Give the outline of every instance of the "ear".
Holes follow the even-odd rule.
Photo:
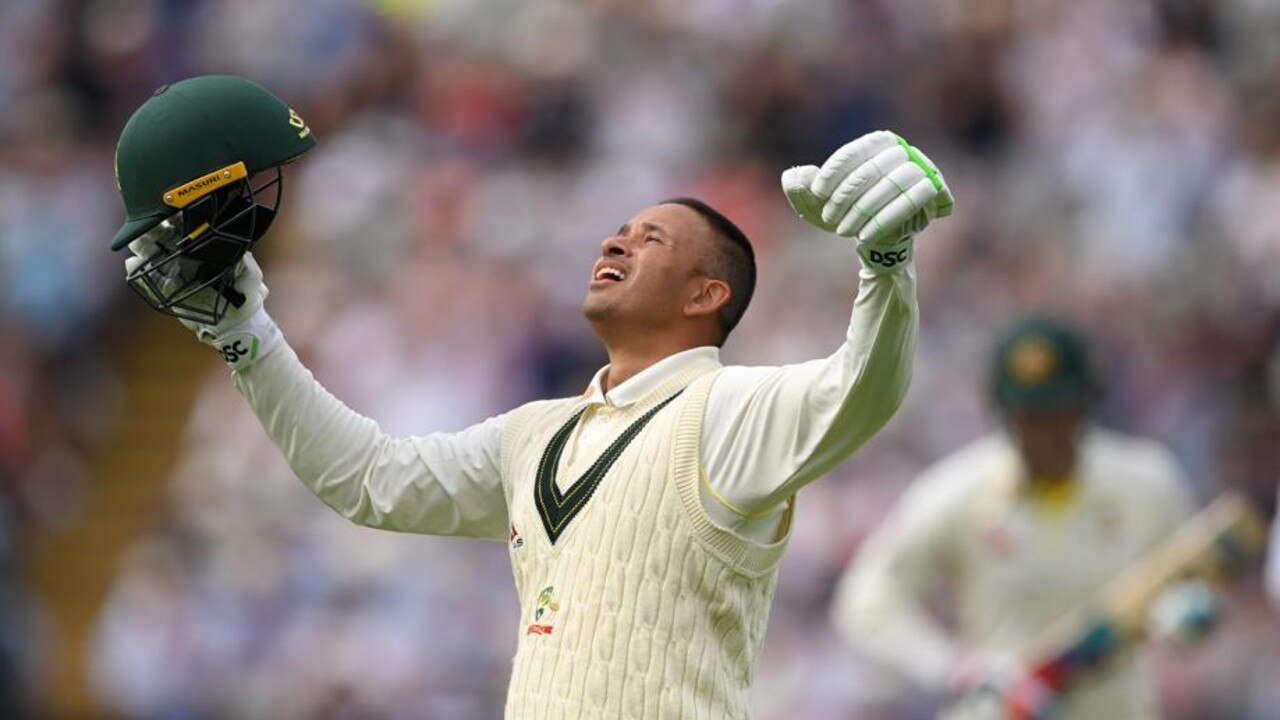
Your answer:
[[[728,284],[722,280],[709,278],[699,278],[697,291],[685,304],[683,311],[684,315],[689,318],[712,315],[716,313],[727,304],[731,296],[731,290]]]

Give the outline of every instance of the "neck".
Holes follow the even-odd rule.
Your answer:
[[[607,392],[660,361],[677,353],[708,344],[678,337],[673,334],[660,334],[648,336],[635,336],[624,342],[604,337],[610,365],[603,380],[603,389]]]
[[[666,352],[647,352],[639,348],[637,352],[618,350],[610,349],[609,350],[609,366],[602,382],[606,393],[651,366],[681,350],[677,350]]]
[[[1072,484],[1076,478],[1076,469],[1077,463],[1072,459],[1058,459],[1054,461],[1037,464],[1030,463],[1024,458],[1024,470],[1027,482],[1033,487],[1048,489]]]
[[[1033,473],[1028,476],[1028,480],[1033,487],[1046,489],[1050,489],[1065,486],[1070,484],[1076,479],[1073,472],[1064,473],[1051,475],[1047,474],[1037,474]]]

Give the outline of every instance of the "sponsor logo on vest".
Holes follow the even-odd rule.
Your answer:
[[[508,540],[510,545],[513,550],[522,548],[524,544],[524,540],[513,523],[510,527],[510,532]]]
[[[535,603],[533,615],[534,622],[527,627],[526,635],[551,635],[554,629],[554,619],[560,608],[560,604],[554,599],[554,586],[547,586],[539,594]]]

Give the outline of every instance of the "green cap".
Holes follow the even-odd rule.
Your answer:
[[[1055,319],[1043,316],[1030,316],[1016,323],[1002,336],[993,359],[992,384],[997,405],[1008,412],[1048,410],[1087,406],[1095,396],[1096,386],[1083,339],[1075,330]]]
[[[110,247],[116,251],[195,200],[257,172],[287,163],[313,147],[316,141],[302,118],[267,90],[250,81],[234,76],[213,75],[190,78],[158,89],[128,120],[117,143],[116,178],[126,209],[126,221],[114,238]]]

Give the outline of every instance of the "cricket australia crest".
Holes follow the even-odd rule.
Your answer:
[[[553,586],[547,586],[539,593],[535,602],[532,615],[533,621],[526,629],[526,635],[551,635],[554,629],[555,618],[561,607],[559,602],[555,599]]]

